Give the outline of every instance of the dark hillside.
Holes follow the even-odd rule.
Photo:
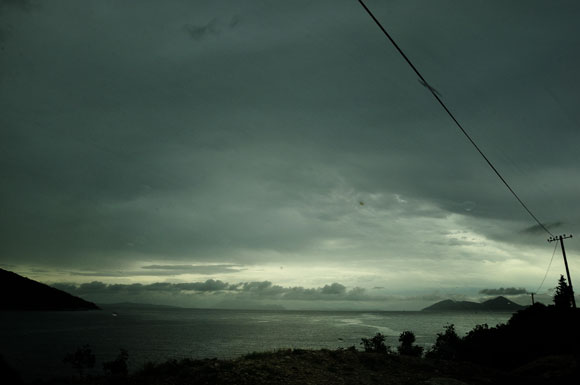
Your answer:
[[[507,323],[492,327],[485,325],[478,325],[465,336],[461,338],[456,334],[452,325],[446,327],[446,332],[438,334],[437,342],[428,353],[426,357],[456,361],[466,361],[503,370],[512,370],[525,365],[534,367],[534,362],[539,360],[545,363],[548,357],[571,357],[574,362],[578,362],[580,341],[580,311],[572,308],[559,308],[555,306],[547,306],[538,303],[515,313]],[[578,368],[577,363],[572,365],[577,374]],[[559,358],[555,362],[563,362]]]
[[[0,298],[0,310],[42,310],[46,311],[55,310],[98,310],[99,308],[93,303],[72,295],[65,292],[6,270],[0,269],[0,291],[2,294]]]

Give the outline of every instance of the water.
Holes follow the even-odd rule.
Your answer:
[[[27,379],[72,373],[61,361],[65,354],[73,352],[81,345],[90,344],[97,358],[95,372],[99,373],[103,362],[115,359],[121,347],[128,350],[130,369],[136,369],[148,361],[164,361],[170,358],[233,358],[253,351],[268,351],[281,348],[332,349],[354,345],[360,347],[361,337],[371,337],[379,332],[387,336],[387,344],[396,347],[399,334],[405,330],[412,330],[417,338],[417,344],[427,347],[432,345],[438,332],[442,332],[446,324],[453,323],[461,336],[478,324],[486,323],[491,326],[507,321],[511,314],[503,313],[357,312],[273,311],[208,310],[188,309],[140,309],[114,308],[101,311],[83,312],[0,312],[0,354]]]

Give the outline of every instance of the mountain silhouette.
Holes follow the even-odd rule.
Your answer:
[[[443,300],[421,310],[425,311],[515,311],[523,309],[524,307],[502,296],[497,297],[480,303],[466,301]]]
[[[483,310],[502,311],[515,311],[523,309],[524,307],[502,296],[498,296],[498,297],[485,301],[481,303]]]
[[[21,276],[13,272],[11,272],[0,268],[0,291],[2,294],[0,298],[0,310],[41,310],[45,311],[60,310],[97,310],[100,308],[93,303],[82,299],[65,292],[41,283]]]

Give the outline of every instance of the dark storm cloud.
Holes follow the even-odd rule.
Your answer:
[[[175,284],[175,286],[181,290],[195,291],[206,292],[211,292],[225,290],[235,290],[240,285],[231,285],[227,283],[217,280],[209,279],[204,282],[184,283]]]
[[[526,228],[522,231],[525,233],[532,234],[545,234],[545,231],[543,227],[542,227],[538,224],[539,225],[534,225]],[[557,229],[562,227],[565,223],[559,221],[555,222],[542,224],[546,227],[551,231],[557,231]]]
[[[490,289],[484,289],[480,290],[479,294],[490,295],[512,295],[527,294],[528,292],[525,288],[521,288],[509,287],[508,288]]]
[[[64,283],[56,283],[51,286],[75,295],[91,297],[96,296],[100,298],[107,295],[116,296],[121,294],[142,295],[149,295],[153,293],[180,294],[220,293],[225,292],[242,298],[251,299],[311,300],[329,300],[333,301],[342,300],[358,300],[367,298],[364,288],[356,288],[347,291],[346,286],[336,283],[317,288],[291,287],[285,287],[273,284],[269,281],[243,282],[231,284],[218,280],[209,279],[203,282],[181,283],[169,283],[163,282],[148,284],[106,284],[96,281],[79,285]]]
[[[253,263],[273,260],[267,253],[293,253],[305,260],[328,239],[344,239],[348,244],[376,244],[375,229],[403,218],[417,221],[416,228],[428,218],[445,218],[454,213],[466,216],[466,227],[495,239],[529,243],[531,221],[457,130],[355,2],[225,2],[148,3],[137,10],[123,3],[103,1],[81,6],[76,2],[47,3],[19,20],[0,59],[2,70],[0,133],[0,169],[3,188],[0,192],[0,252],[15,261],[91,270],[103,276],[174,275],[179,270],[163,267],[176,261]],[[519,5],[491,1],[473,5],[453,2],[369,2],[403,47],[526,202],[547,223],[566,223],[572,233],[580,216],[574,203],[580,183],[576,144],[580,138],[578,129],[578,51],[568,49],[580,43],[577,25],[579,6],[565,1],[558,6],[532,1],[523,13]],[[152,267],[126,274],[124,263],[146,260]],[[471,240],[436,238],[440,245],[462,246],[475,244]],[[200,274],[229,273],[235,266],[216,268],[190,268]],[[273,285],[249,292],[285,291]],[[556,147],[555,135],[566,134]],[[443,12],[452,4],[458,13]],[[363,247],[353,254],[366,255]],[[393,198],[398,193],[406,203]]]
[[[5,8],[12,8],[20,10],[26,10],[26,11],[30,10],[32,6],[32,2],[29,0],[0,0],[0,9]]]
[[[28,0],[0,0],[0,24],[1,22],[0,31],[0,50],[4,50],[3,42],[9,37],[14,27],[15,22],[8,21],[6,16],[2,17],[4,13],[13,12],[30,11],[32,8],[32,3]]]
[[[239,286],[239,291],[245,294],[249,294],[253,296],[262,297],[278,298],[286,300],[355,300],[365,298],[365,290],[361,288],[356,287],[348,291],[345,286],[339,283],[334,283],[316,288],[306,288],[298,286],[294,287],[285,287],[273,284],[269,281],[263,281],[261,282],[254,282],[244,283]]]
[[[217,25],[217,19],[214,18],[204,25],[186,25],[185,28],[187,32],[193,39],[198,41],[203,39],[211,35],[218,35],[220,32]]]
[[[347,291],[345,286],[338,283],[334,283],[330,285],[326,285],[320,289],[322,294],[343,294]]]
[[[358,287],[347,289],[340,283],[333,283],[313,288],[307,288],[299,286],[286,286],[276,285],[269,281],[240,282],[233,284],[218,280],[209,279],[203,282],[177,283],[163,282],[145,285],[139,284],[107,284],[95,282],[78,285],[74,284],[59,283],[52,286],[70,293],[102,304],[124,302],[134,302],[208,308],[262,308],[266,307],[296,309],[351,309],[355,307],[361,309],[391,309],[412,308],[417,310],[443,299],[466,300],[477,300],[476,298],[456,293],[436,293],[416,295],[396,295],[383,293],[368,293],[365,289]]]
[[[226,22],[222,22],[219,18],[214,18],[205,24],[200,25],[194,24],[186,24],[184,27],[186,32],[192,39],[196,41],[200,41],[212,36],[218,36],[227,29],[231,30],[239,26],[241,21],[240,17],[238,15],[234,15]]]
[[[228,25],[230,28],[234,28],[239,25],[240,21],[241,23],[241,17],[240,19],[239,15],[235,15],[231,17],[228,23]]]
[[[525,36],[534,14],[530,12],[523,15],[511,5],[502,9],[501,18],[510,18],[511,23],[502,23],[493,31],[482,33],[485,23],[475,22],[472,28],[467,28],[468,34],[453,40],[448,38],[454,27],[429,24],[418,30],[405,29],[397,30],[403,44],[421,38],[421,48],[409,46],[407,53],[416,59],[418,66],[429,72],[434,84],[440,85],[447,100],[471,133],[513,184],[515,189],[545,218],[555,215],[554,210],[547,211],[544,202],[548,200],[543,184],[526,186],[522,179],[523,174],[549,169],[555,162],[563,161],[560,157],[551,157],[546,143],[552,140],[549,119],[563,119],[562,113],[550,102],[543,87],[558,76],[552,72],[542,72],[555,53],[566,56],[566,51],[550,37],[541,38],[540,34],[553,32],[554,10],[535,3],[545,14],[537,30],[538,40],[530,40]],[[466,149],[471,152],[448,153],[454,157],[442,155],[434,148],[426,151],[451,172],[446,176],[438,171],[443,178],[429,178],[418,182],[449,211],[462,212],[454,203],[462,196],[476,203],[471,215],[504,218],[517,218],[520,208],[513,200],[485,165],[464,167],[450,162],[453,158],[461,162],[479,162],[476,152],[466,143],[448,141],[459,150]],[[491,14],[495,5],[489,2],[484,5],[470,6],[472,12],[480,12],[484,20],[498,19]],[[541,63],[520,62],[519,55],[527,55],[536,48],[542,52],[537,58]],[[380,15],[387,24],[397,23],[391,13],[385,12]],[[438,133],[457,129],[447,122],[439,126]],[[462,46],[452,61],[444,59],[453,48]],[[532,110],[539,107],[544,102],[551,112],[539,114]],[[429,22],[429,12],[421,13],[418,23]],[[463,15],[452,23],[462,24],[472,19]],[[537,86],[536,97],[532,99],[520,93],[531,92]],[[451,189],[457,183],[448,177],[455,177],[462,181],[460,189]],[[424,5],[434,13],[440,5],[433,3]],[[566,25],[562,34],[572,33],[572,24]],[[501,78],[510,72],[518,82]],[[444,144],[448,137],[444,134],[440,140],[430,142]],[[576,164],[567,151],[561,156]],[[498,69],[498,60],[510,68]],[[430,180],[437,181],[438,186],[425,185]],[[453,81],[459,76],[469,84]],[[568,131],[571,127],[569,122],[563,122]],[[483,103],[474,93],[487,99]],[[525,131],[533,132],[533,140]],[[578,55],[574,54],[573,62],[578,61]],[[503,43],[498,37],[505,33]],[[434,32],[432,40],[426,35]],[[467,97],[462,101],[457,99],[463,95]],[[563,76],[558,82],[567,82]],[[486,78],[484,82],[472,83]],[[462,175],[465,171],[472,175]],[[578,14],[575,6],[573,13]]]

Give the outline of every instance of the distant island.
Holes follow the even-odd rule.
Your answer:
[[[0,298],[0,310],[52,311],[88,310],[99,310],[99,307],[93,303],[82,299],[65,292],[6,270],[0,268],[0,291],[2,295]]]
[[[523,309],[524,307],[502,296],[497,297],[480,303],[465,301],[443,300],[421,310],[423,311],[499,311],[514,312]]]

